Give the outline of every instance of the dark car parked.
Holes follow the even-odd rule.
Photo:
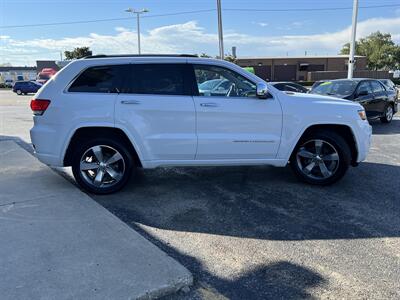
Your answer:
[[[293,82],[271,82],[272,85],[279,90],[284,91],[294,92],[303,93],[308,93],[309,90],[301,85]]]
[[[17,93],[19,95],[31,93],[35,93],[40,89],[42,85],[39,84],[31,81],[18,81],[14,84],[13,88],[13,92]]]
[[[395,91],[382,84],[379,80],[369,79],[339,79],[337,80],[324,81],[312,88],[311,93],[332,96],[359,102],[365,109],[368,119],[374,119],[379,118],[384,123],[390,123],[398,108],[398,99]]]

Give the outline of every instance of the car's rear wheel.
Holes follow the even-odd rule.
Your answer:
[[[320,185],[328,185],[337,181],[343,177],[349,167],[351,160],[351,152],[349,146],[341,136],[333,132],[324,131],[311,134],[301,140],[295,148],[291,157],[290,164],[297,177],[303,181],[311,184]]]
[[[17,95],[22,95],[22,91],[20,90],[16,90]]]
[[[382,123],[390,123],[392,121],[394,113],[393,106],[389,104],[386,108],[384,114],[380,119]]]
[[[107,194],[115,192],[121,189],[127,183],[132,172],[133,160],[127,146],[120,141],[109,138],[96,138],[88,141],[78,146],[75,150],[72,159],[72,168],[73,174],[78,184],[84,189],[89,192],[97,194]]]

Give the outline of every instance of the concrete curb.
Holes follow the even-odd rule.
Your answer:
[[[192,284],[193,278],[189,271],[89,197],[71,184],[41,164],[13,141],[2,140],[0,144],[0,228],[0,239],[2,243],[0,247],[0,268],[2,299],[152,299],[173,293]]]

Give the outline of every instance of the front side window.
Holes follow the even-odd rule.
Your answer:
[[[362,95],[371,94],[372,92],[369,82],[365,81],[364,81],[362,82],[361,82],[357,89],[357,95]]]
[[[69,88],[68,92],[75,92],[98,93],[115,93],[119,91],[121,84],[125,66],[121,65],[116,65],[114,66],[101,66],[93,67],[89,68],[82,73],[78,77]]]
[[[189,94],[185,91],[184,76],[185,72],[184,69],[185,65],[181,64],[135,64],[130,77],[131,79],[126,83],[125,92],[129,93],[142,94],[176,95],[182,95]]]
[[[205,65],[194,65],[194,69],[198,90],[199,96],[208,96],[231,97],[256,97],[256,88],[255,84],[251,82],[243,76],[233,71],[222,67]]]
[[[382,86],[379,82],[375,81],[371,81],[372,89],[374,93],[379,93],[384,91],[383,87]]]

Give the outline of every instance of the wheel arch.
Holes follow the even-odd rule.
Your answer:
[[[353,131],[350,126],[342,124],[316,124],[308,126],[303,132],[291,151],[290,157],[292,157],[293,153],[298,145],[308,136],[312,135],[314,133],[322,130],[327,131],[332,131],[340,135],[346,142],[349,146],[351,151],[351,164],[356,167],[357,163],[358,152],[356,139]]]
[[[99,137],[108,137],[117,138],[125,144],[129,149],[130,153],[131,153],[135,163],[138,167],[142,167],[142,163],[136,148],[128,136],[122,129],[114,127],[91,126],[87,127],[83,127],[77,128],[70,139],[64,156],[63,161],[64,166],[71,166],[71,161],[75,146],[84,139]]]

